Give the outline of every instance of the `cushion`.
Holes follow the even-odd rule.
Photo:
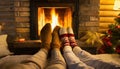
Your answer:
[[[13,54],[9,51],[8,47],[7,40],[6,42],[7,36],[7,34],[4,34],[0,35],[0,57],[7,56],[5,55]]]

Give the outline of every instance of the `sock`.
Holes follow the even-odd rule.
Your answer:
[[[62,46],[70,46],[70,45],[67,32],[66,28],[61,28],[59,31],[60,37],[62,44]]]
[[[76,41],[75,38],[72,28],[68,27],[67,29],[68,33],[68,38],[70,42],[70,46],[74,47],[77,46],[78,46]]]
[[[52,48],[56,48],[60,49],[61,45],[60,46],[60,41],[58,32],[60,28],[59,26],[56,26],[53,31],[52,36],[52,41],[51,46]]]
[[[52,24],[48,23],[42,28],[41,33],[41,38],[42,44],[41,48],[45,48],[46,50],[50,50],[50,45],[52,38],[52,33],[51,35],[52,28],[51,30],[51,25]]]

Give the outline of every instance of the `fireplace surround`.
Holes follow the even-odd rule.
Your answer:
[[[79,12],[79,0],[64,0],[66,1],[62,0],[31,0],[30,3],[30,11],[31,9],[30,14],[30,39],[34,40],[39,39],[40,39],[40,35],[39,34],[40,30],[38,28],[38,14],[39,16],[38,12],[38,8],[49,8],[47,9],[52,8],[53,8],[57,9],[62,8],[61,12],[62,11],[64,14],[65,13],[67,12],[64,12],[63,11],[65,10],[62,10],[66,8],[69,8],[71,10],[71,27],[72,27],[75,34],[76,39],[78,34],[78,30],[79,18],[78,20],[79,16],[78,14]],[[70,17],[66,18],[69,19]]]
[[[72,4],[73,6],[72,17],[72,21],[74,32],[76,36],[79,40],[82,31],[89,31],[87,30],[95,31],[99,31],[101,32],[107,29],[106,25],[108,24],[101,22],[99,18],[99,14],[100,0],[69,0],[39,0],[5,0],[0,2],[0,8],[1,6],[0,13],[1,17],[0,20],[0,24],[2,24],[3,25],[2,32],[8,34],[9,41],[13,41],[18,39],[22,37],[23,38],[25,38],[25,40],[36,39],[38,39],[39,36],[35,35],[37,34],[35,29],[36,29],[35,25],[37,25],[35,21],[36,19],[36,14],[35,14],[31,12],[36,12],[35,9],[36,8],[31,6],[33,6],[37,5],[34,3],[35,1],[41,4],[45,3],[48,4],[54,3],[53,5],[57,4],[55,3],[64,4]],[[106,11],[103,7],[100,12],[104,10]],[[109,22],[110,21],[106,19],[102,19],[104,20]],[[103,5],[103,3],[107,3],[106,2],[102,2],[102,4]],[[117,14],[117,11],[114,12]],[[31,7],[33,8],[32,10]],[[112,23],[111,21],[110,23]],[[112,11],[112,8],[111,9]]]

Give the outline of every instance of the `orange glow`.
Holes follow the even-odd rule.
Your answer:
[[[58,16],[58,15],[55,10],[55,8],[52,8],[51,11],[52,22],[51,26],[52,24],[52,30],[53,30],[55,26],[59,25]]]
[[[38,35],[40,35],[40,32],[42,28],[43,28],[46,23],[51,23],[52,29],[52,30],[56,27],[54,26],[59,26],[67,28],[65,27],[72,27],[72,12],[70,8],[64,8],[60,7],[62,8],[50,7],[52,8],[44,7],[40,7],[42,8],[38,8]]]

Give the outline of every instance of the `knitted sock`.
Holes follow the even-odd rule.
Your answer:
[[[67,32],[66,28],[61,28],[59,31],[60,37],[62,44],[63,48],[65,46],[70,46],[70,45]]]
[[[74,47],[77,46],[78,46],[76,41],[75,38],[72,28],[68,27],[67,29],[69,41],[70,41],[70,46]]]
[[[42,44],[42,48],[46,48],[44,49],[49,50],[50,49],[50,45],[52,38],[52,36],[51,31],[52,31],[50,23],[48,23],[42,28],[41,33],[41,38]]]
[[[60,28],[59,26],[56,26],[53,31],[52,36],[52,41],[51,46],[52,48],[56,48],[60,49],[61,45],[60,46],[60,41],[59,37],[58,32]]]

